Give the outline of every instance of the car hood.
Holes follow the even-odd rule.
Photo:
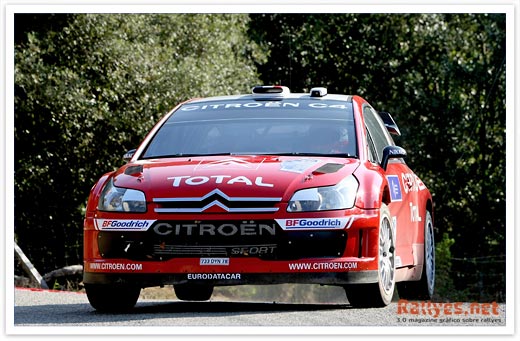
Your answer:
[[[334,185],[347,176],[352,174],[359,165],[359,160],[350,158],[281,156],[273,156],[256,155],[252,156],[218,156],[196,157],[142,160],[125,165],[114,173],[114,186],[137,189],[144,192],[148,201],[160,198],[201,198],[216,190],[230,197],[264,197],[279,198],[283,201],[288,201],[294,192],[299,189],[305,188]]]

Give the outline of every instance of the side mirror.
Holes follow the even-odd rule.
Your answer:
[[[128,163],[132,158],[134,155],[136,151],[136,149],[133,149],[128,151],[124,154],[123,159],[124,161]]]
[[[400,136],[401,134],[399,129],[396,123],[390,114],[391,113],[385,112],[379,112],[379,115],[382,119],[385,126],[389,132],[390,134]]]
[[[403,158],[407,156],[406,150],[401,147],[397,146],[388,146],[383,149],[383,154],[381,163],[381,167],[386,171],[387,166],[390,159],[399,158]]]

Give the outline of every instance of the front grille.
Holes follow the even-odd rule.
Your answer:
[[[200,257],[254,257],[273,260],[292,260],[304,258],[335,257],[343,255],[347,240],[347,233],[343,230],[325,230],[285,231],[274,221],[157,221],[147,232],[100,231],[98,239],[100,252],[104,258],[123,258],[135,260],[167,260],[173,258]]]
[[[278,208],[274,206],[282,200],[278,197],[230,197],[218,189],[216,189],[201,197],[185,197],[163,198],[153,198],[153,202],[159,206],[154,209],[156,213],[201,213],[212,208],[217,207],[227,212],[234,213],[251,213],[274,212],[278,211]]]
[[[157,255],[161,255],[179,257],[192,257],[196,256],[205,257],[211,256],[212,257],[247,256],[255,255],[259,256],[271,253],[277,248],[277,244],[252,244],[250,245],[242,244],[240,245],[201,245],[197,246],[175,245],[154,245],[154,253]]]

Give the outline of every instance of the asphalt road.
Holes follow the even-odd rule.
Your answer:
[[[327,303],[311,304],[272,302],[222,301],[190,302],[140,299],[132,312],[123,314],[105,314],[96,312],[89,304],[86,295],[82,293],[47,291],[23,289],[14,289],[14,303],[13,326],[9,326],[14,334],[23,332],[25,327],[42,327],[42,333],[56,333],[62,328],[82,326],[86,327],[138,327],[155,326],[158,333],[186,333],[201,334],[218,332],[233,333],[236,327],[242,333],[246,332],[260,333],[272,331],[272,327],[276,327],[275,332],[303,333],[307,334],[320,333],[324,330],[347,334],[360,326],[366,332],[378,333],[378,328],[365,329],[368,326],[389,327],[391,331],[406,333],[408,327],[442,326],[447,327],[466,327],[474,332],[480,332],[483,327],[499,332],[506,325],[505,304],[438,303],[434,304],[397,301],[384,308],[370,309],[353,309],[348,303],[332,304]],[[107,329],[98,329],[105,334]],[[125,329],[115,329],[124,333]],[[74,330],[68,332],[75,334]],[[96,332],[96,328],[90,331]]]

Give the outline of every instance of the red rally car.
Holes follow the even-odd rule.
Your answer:
[[[301,283],[342,286],[351,305],[357,307],[388,306],[397,287],[400,297],[410,299],[430,299],[434,291],[435,262],[432,197],[425,185],[403,160],[407,152],[395,144],[390,134],[401,134],[390,114],[376,111],[362,97],[328,94],[326,88],[314,88],[308,93],[292,93],[284,86],[259,86],[253,88],[252,94],[190,100],[177,106],[153,128],[139,147],[124,155],[127,163],[118,170],[103,175],[91,190],[84,225],[84,282],[89,302],[99,311],[114,311],[132,308],[137,302],[141,288],[171,284],[180,300],[209,300],[215,286],[258,284]]]

